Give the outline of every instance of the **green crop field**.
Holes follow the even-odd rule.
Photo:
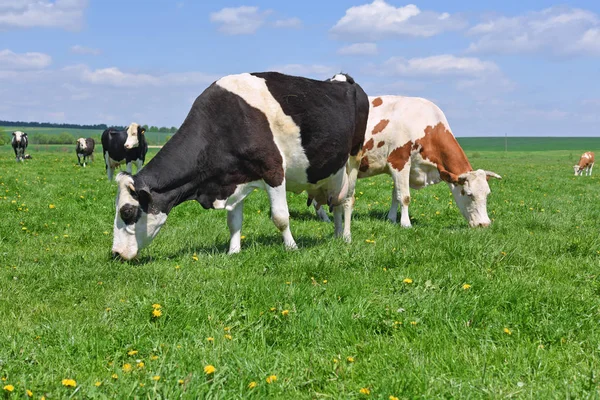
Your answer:
[[[318,222],[306,205],[306,195],[289,195],[292,230],[300,250],[286,253],[279,233],[269,219],[269,205],[265,193],[256,192],[246,200],[241,254],[226,256],[229,236],[224,211],[206,210],[192,201],[175,208],[156,240],[131,263],[110,259],[116,185],[107,181],[101,157],[88,168],[77,167],[75,154],[39,150],[30,161],[16,164],[10,146],[0,146],[0,378],[15,391],[6,397],[23,398],[28,389],[35,398],[279,398],[283,399],[504,398],[598,398],[600,394],[600,178],[573,176],[572,165],[597,139],[571,139],[566,150],[558,150],[554,140],[538,141],[524,152],[466,138],[464,145],[474,167],[494,170],[504,178],[490,181],[488,212],[494,223],[488,229],[470,229],[456,207],[445,183],[414,192],[410,212],[414,228],[406,230],[385,221],[391,197],[391,180],[384,176],[358,182],[352,245],[333,239],[333,225]]]

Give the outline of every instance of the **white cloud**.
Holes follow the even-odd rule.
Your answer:
[[[42,69],[50,65],[53,59],[47,54],[35,52],[21,53],[15,53],[10,50],[6,49],[4,50],[0,50],[0,69],[5,71],[16,70],[23,70]]]
[[[373,3],[349,8],[344,15],[330,31],[339,39],[350,39],[357,38],[372,40],[378,40],[396,36],[430,37],[445,31],[458,30],[466,28],[466,22],[459,16],[431,11],[421,11],[414,3],[401,7],[395,7],[382,0],[374,0]]]
[[[235,8],[224,8],[217,12],[211,13],[210,18],[211,22],[220,24],[218,30],[223,33],[230,35],[254,34],[264,23],[268,14],[270,14],[269,10],[261,12],[260,13],[258,7],[242,6]]]
[[[60,28],[70,30],[76,30],[82,28],[84,17],[84,12],[88,4],[88,0],[58,0],[54,1],[46,0],[4,0],[0,2],[0,29],[13,28],[31,28],[35,27],[54,28]]]
[[[452,55],[446,54],[421,58],[414,58],[407,60],[400,57],[393,57],[386,61],[382,70],[375,71],[386,74],[412,76],[479,76],[498,73],[500,68],[494,63],[489,61],[485,61],[472,57],[459,57]]]
[[[355,44],[348,45],[338,49],[337,54],[342,55],[374,55],[378,54],[378,49],[376,43],[353,43]]]
[[[79,45],[75,45],[70,48],[71,52],[76,54],[87,55],[100,55],[101,53],[100,49],[91,48]]]
[[[490,53],[511,54],[534,53],[546,53],[557,56],[574,55],[600,55],[600,19],[597,14],[586,10],[563,7],[554,7],[513,17],[507,17],[503,16],[491,18],[475,26],[469,30],[469,35],[480,37],[471,44],[468,51],[474,53]]]
[[[315,79],[323,80],[332,77],[335,73],[340,72],[339,68],[324,65],[316,64],[286,64],[288,65],[275,66],[268,69],[274,71],[292,75],[311,77]]]
[[[273,24],[274,27],[279,28],[292,28],[297,29],[302,27],[302,21],[298,18],[294,17],[292,18],[282,19],[276,20]]]

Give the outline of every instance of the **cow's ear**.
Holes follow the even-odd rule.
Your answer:
[[[143,135],[145,133],[145,129],[142,127],[138,127],[138,133]]]
[[[467,181],[468,175],[465,173],[458,176],[457,179],[456,183],[462,186],[464,186]]]
[[[12,132],[12,136],[16,136],[16,133],[14,132]]]
[[[143,188],[139,190],[138,191],[138,200],[140,204],[140,206],[144,212],[148,213],[150,208],[152,204],[152,197],[150,192],[148,188]]]
[[[133,183],[129,183],[127,186],[127,189],[129,193],[134,199],[139,201],[138,194],[136,191],[134,186]]]

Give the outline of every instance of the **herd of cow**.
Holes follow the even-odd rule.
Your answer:
[[[219,79],[198,96],[179,130],[142,170],[147,150],[144,128],[134,122],[123,130],[110,128],[104,131],[101,139],[108,179],[112,181],[115,168],[125,162],[127,171],[116,175],[118,185],[112,252],[125,260],[131,259],[157,235],[172,208],[187,200],[196,200],[205,208],[226,209],[230,237],[229,254],[240,252],[244,199],[255,189],[265,189],[270,200],[272,221],[281,232],[286,249],[297,248],[290,230],[286,191],[308,192],[308,205],[313,204],[320,219],[329,220],[323,206],[327,205],[334,216],[335,236],[351,241],[350,225],[356,179],[385,173],[393,178],[392,204],[387,218],[396,223],[398,204],[401,208],[400,225],[411,227],[408,211],[411,188],[418,189],[443,181],[447,183],[462,214],[472,227],[486,227],[491,223],[487,213],[488,178],[502,178],[494,172],[473,169],[464,152],[454,137],[444,114],[436,105],[426,99],[396,96],[368,97],[360,86],[347,74],[339,74],[325,81],[266,72],[225,76]],[[87,157],[93,157],[95,144],[92,138],[79,138],[76,149],[79,164],[85,166]],[[12,143],[18,162],[26,158],[27,133],[13,132]],[[575,175],[591,175],[595,154],[586,151],[574,169]],[[137,175],[131,175],[133,162],[137,167]]]

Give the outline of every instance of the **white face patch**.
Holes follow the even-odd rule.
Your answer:
[[[243,99],[251,106],[263,112],[267,118],[275,143],[279,150],[283,159],[286,181],[303,184],[308,181],[306,173],[309,163],[301,143],[300,129],[290,116],[286,115],[280,105],[268,90],[265,80],[247,73],[236,75],[230,75],[218,80],[216,84]]]
[[[87,147],[86,140],[83,138],[78,138],[77,141],[81,150],[85,150]]]
[[[16,143],[20,143],[24,134],[24,132],[20,131],[16,131],[12,134],[14,134],[15,140]]]
[[[487,213],[487,196],[491,193],[486,177],[486,171],[479,169],[479,170],[468,172],[459,177],[464,179],[464,184],[450,184],[455,200],[461,212],[471,227],[476,227],[480,226],[485,227],[489,226],[491,222]]]
[[[139,250],[149,245],[160,230],[167,218],[166,213],[151,214],[145,212],[141,209],[138,201],[131,195],[129,185],[133,186],[133,178],[128,175],[120,173],[117,177],[118,189],[116,201],[116,213],[114,221],[112,252],[119,254],[122,258],[129,260],[137,256]],[[135,222],[128,224],[123,220],[122,213],[124,208],[136,215]]]
[[[127,131],[127,139],[124,145],[126,149],[131,149],[139,146],[138,133],[138,129],[139,125],[136,123],[131,123],[128,128]]]

